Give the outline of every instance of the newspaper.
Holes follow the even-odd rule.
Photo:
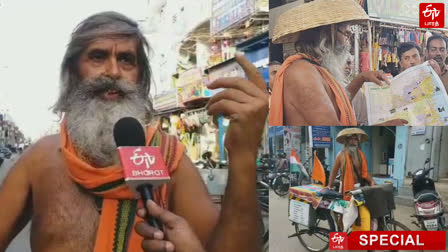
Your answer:
[[[366,95],[366,99],[369,125],[374,125],[395,119],[404,119],[408,121],[408,125],[415,126],[439,126],[448,125],[448,96],[444,86],[440,78],[429,64],[426,62],[423,64],[410,68],[393,78],[390,86],[379,86],[374,83],[365,83]]]

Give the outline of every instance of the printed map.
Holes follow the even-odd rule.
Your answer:
[[[425,63],[408,69],[391,80],[391,85],[382,87],[372,83],[365,84],[367,106],[369,125],[373,125],[396,119],[404,119],[408,121],[408,125],[417,126],[422,126],[426,125],[437,126],[448,125],[448,98],[447,93],[439,77],[426,61]]]

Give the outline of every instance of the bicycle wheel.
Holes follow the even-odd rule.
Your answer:
[[[299,224],[295,223],[296,236],[297,236],[299,241],[302,245],[306,249],[311,252],[322,252],[327,250],[329,246],[329,232],[335,232],[335,224],[333,219],[328,209],[318,209],[316,222],[314,227],[305,227],[301,229]]]
[[[290,180],[288,176],[284,175],[282,175],[275,177],[272,183],[274,185],[272,186],[275,193],[280,196],[284,196],[288,194],[290,184]]]
[[[385,227],[382,227],[382,230],[385,231],[410,231],[410,229],[406,226],[398,221],[397,221],[394,219],[387,218],[385,221]],[[385,252],[395,252],[399,250],[397,250],[385,250]],[[422,252],[424,251],[422,250],[417,250]]]
[[[267,252],[269,247],[269,210],[264,208],[262,208],[261,211],[261,219],[262,229],[261,233],[263,245],[263,251],[265,251]]]
[[[383,231],[410,231],[410,229],[406,226],[398,221],[397,221],[394,219],[388,219],[385,221],[386,227],[383,228]]]

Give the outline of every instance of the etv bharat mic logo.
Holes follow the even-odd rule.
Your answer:
[[[420,12],[419,19],[419,23],[421,28],[444,28],[445,24],[444,25],[445,19],[445,7],[443,3],[420,3],[419,8]]]
[[[155,156],[151,155],[150,155],[146,152],[141,153],[142,149],[138,148],[133,151],[133,156],[130,157],[130,159],[134,165],[138,166],[142,166],[144,164],[146,169],[144,170],[132,170],[132,175],[135,176],[161,176],[165,175],[163,170],[158,169],[154,170],[149,170],[155,163]]]
[[[347,238],[347,233],[341,232],[340,233],[336,232],[331,232],[329,238],[330,240],[329,245],[329,249],[332,250],[347,250],[347,243],[348,245]]]

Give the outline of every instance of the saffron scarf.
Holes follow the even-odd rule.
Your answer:
[[[284,84],[284,75],[288,67],[297,60],[306,59],[313,62],[317,62],[317,60],[305,54],[301,53],[288,57],[284,62],[277,73],[275,80],[275,84],[272,91],[269,116],[269,126],[284,126],[284,101],[283,97],[284,91],[283,92]],[[354,112],[343,86],[341,86],[331,74],[324,68],[319,65],[313,64],[328,84],[335,96],[337,105],[340,111],[340,117],[339,119],[342,125],[347,126],[356,126],[357,124]]]
[[[142,252],[141,244],[144,238],[135,232],[135,224],[144,220],[136,215],[138,207],[142,207],[143,203],[141,199],[137,200],[125,183],[122,169],[120,165],[115,165],[103,168],[95,168],[77,156],[73,145],[68,135],[65,120],[61,125],[62,152],[68,166],[68,171],[71,178],[78,184],[91,193],[102,199],[102,208],[99,225],[96,238],[94,252]],[[159,130],[148,126],[147,129],[146,145],[153,146],[160,146],[162,155],[166,165],[170,173],[174,172],[179,164],[184,152],[184,148],[174,136],[169,136]],[[160,206],[166,209],[168,208],[167,191],[167,185],[163,185],[154,191],[154,199]]]
[[[340,193],[344,193],[344,200],[345,200],[349,201],[351,197],[350,195],[345,195],[345,191],[346,192],[354,189],[355,181],[354,177],[355,173],[352,161],[348,151],[344,151],[343,155],[345,157],[343,161],[342,174],[343,179],[342,184],[343,191]],[[361,161],[361,178],[359,178],[359,180],[363,179],[367,179],[368,173],[367,161],[364,154],[361,150],[358,150],[358,155]],[[361,183],[361,181],[358,182]]]

